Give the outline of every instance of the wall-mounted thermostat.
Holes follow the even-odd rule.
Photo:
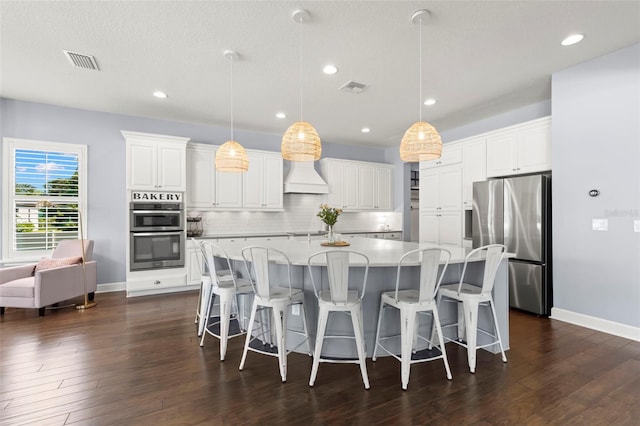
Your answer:
[[[592,197],[597,197],[600,193],[600,191],[596,189],[593,189],[589,191],[589,195]]]

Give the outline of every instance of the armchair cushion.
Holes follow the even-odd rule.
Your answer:
[[[41,259],[35,267],[34,273],[43,270],[61,267],[81,263],[83,257],[79,256],[74,257],[54,258],[45,258]]]
[[[8,285],[4,285],[0,286],[0,297],[12,297],[31,298],[35,298],[34,290],[35,286],[35,282],[34,277],[27,277],[12,281]]]

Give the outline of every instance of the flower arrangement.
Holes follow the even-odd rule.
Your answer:
[[[337,222],[338,216],[342,213],[342,209],[330,207],[326,204],[322,204],[320,207],[320,211],[316,214],[326,225],[333,226]]]

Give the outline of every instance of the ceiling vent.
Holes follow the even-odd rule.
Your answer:
[[[340,87],[341,91],[354,94],[358,94],[363,92],[368,87],[364,84],[353,81],[350,80]]]
[[[86,55],[70,51],[64,50],[64,52],[67,57],[74,66],[77,67],[93,70],[100,70],[94,57],[90,55]]]

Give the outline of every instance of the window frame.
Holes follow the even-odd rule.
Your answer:
[[[78,210],[82,216],[82,232],[86,239],[88,226],[87,203],[87,145],[57,142],[12,138],[4,137],[3,141],[2,160],[2,211],[8,214],[2,214],[2,260],[23,261],[37,260],[44,256],[49,256],[53,250],[25,251],[14,251],[12,243],[16,230],[13,226],[14,200],[23,196],[15,196],[15,154],[16,150],[30,150],[50,152],[60,152],[78,155]]]

